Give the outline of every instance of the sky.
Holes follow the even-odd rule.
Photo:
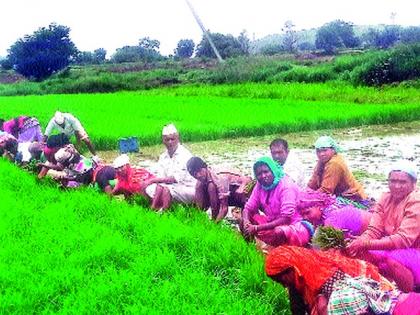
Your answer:
[[[1,13],[0,24],[0,56],[6,56],[8,48],[20,38],[35,31],[39,28],[48,26],[52,22],[70,27],[70,37],[80,51],[92,51],[98,48],[106,48],[108,58],[118,48],[128,45],[138,45],[139,39],[147,36],[160,41],[160,52],[165,55],[172,54],[180,39],[193,39],[197,45],[201,39],[202,34],[185,0],[22,0],[3,0],[0,6]],[[211,31],[237,36],[245,29],[250,39],[258,39],[271,34],[279,34],[285,22],[290,19],[298,30],[318,27],[335,19],[339,19],[359,25],[393,24],[420,26],[420,0],[353,0],[349,1],[333,0],[190,0],[206,28]],[[395,13],[393,20],[391,13]]]

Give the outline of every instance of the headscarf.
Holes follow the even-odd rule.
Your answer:
[[[301,210],[309,208],[318,206],[324,209],[332,205],[336,202],[336,198],[333,195],[318,191],[312,190],[307,189],[307,190],[299,192],[299,196],[298,209]]]
[[[113,163],[113,167],[115,168],[119,168],[130,163],[129,158],[130,157],[126,154],[122,154],[116,158],[115,159]]]
[[[279,246],[271,251],[267,254],[265,265],[265,270],[268,276],[274,276],[290,268],[293,268],[295,274],[294,285],[296,289],[303,297],[308,304],[312,306],[316,300],[316,296],[324,283],[332,277],[336,271],[340,270],[352,277],[362,276],[373,279],[377,281],[381,279],[377,268],[371,264],[361,260],[349,258],[341,254],[337,251],[318,251],[301,247],[289,246]]]
[[[253,169],[255,177],[256,177],[256,171],[259,166],[263,164],[267,165],[268,167],[271,171],[274,177],[273,183],[269,186],[265,186],[261,185],[261,187],[265,190],[271,190],[275,188],[279,182],[284,176],[284,173],[283,168],[279,163],[275,162],[272,158],[268,157],[261,157],[261,158],[257,160],[254,164]]]
[[[73,160],[78,154],[77,150],[75,148],[72,144],[67,144],[69,145],[66,145],[55,153],[54,157],[57,162],[61,164],[64,164]]]
[[[320,136],[315,143],[315,149],[327,148],[331,148],[335,150],[336,153],[342,152],[342,149],[341,149],[333,138],[329,136]]]
[[[406,173],[412,178],[415,180],[417,180],[417,176],[416,165],[412,161],[406,160],[400,160],[398,161],[393,163],[389,170],[388,174],[394,171],[401,171]]]
[[[199,157],[194,156],[189,159],[187,163],[187,169],[191,176],[194,176],[200,169],[208,167],[207,166],[207,164]]]

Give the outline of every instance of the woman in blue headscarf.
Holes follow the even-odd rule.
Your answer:
[[[339,154],[342,150],[337,144],[334,139],[329,136],[321,136],[315,143],[315,147],[318,161],[313,174],[308,184],[309,188],[340,197],[342,197],[359,202],[366,200],[367,197],[362,186],[354,177],[352,173],[349,169],[343,157]]]
[[[255,163],[253,168],[257,183],[249,199],[245,205],[242,217],[242,232],[247,237],[255,237],[267,244],[273,246],[284,244],[303,246],[309,242],[313,229],[309,222],[303,221],[297,210],[297,206],[299,193],[299,187],[286,175],[285,175],[281,166],[269,157],[262,157]]]

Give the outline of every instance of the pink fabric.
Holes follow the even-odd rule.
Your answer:
[[[420,294],[418,293],[412,293],[414,292],[406,294],[404,292],[400,295],[397,303],[392,314],[395,315],[420,315]]]
[[[17,134],[13,132],[15,128],[18,132],[20,128],[22,128],[23,124],[27,117],[25,116],[21,116],[19,117],[18,118],[18,125],[16,129],[15,126],[15,119],[12,119],[4,122],[3,125],[3,130],[8,133],[11,134],[17,138],[18,137],[18,133]]]
[[[374,250],[368,251],[374,255],[383,257],[390,258],[400,263],[407,268],[413,273],[414,281],[416,285],[420,285],[420,249],[409,248],[409,249],[384,250]]]
[[[374,212],[370,221],[368,229],[362,236],[367,239],[380,239],[387,240],[388,244],[396,249],[403,248],[420,248],[420,191],[417,189],[412,192],[400,202],[394,202],[392,195],[388,192],[384,194],[376,205]]]
[[[305,246],[310,240],[310,233],[302,223],[297,222],[292,224],[279,226],[270,230],[261,231],[257,232],[256,237],[261,240],[265,243],[272,246],[288,245],[299,246]],[[267,217],[263,215],[257,214],[251,218],[251,224],[258,224],[258,225],[267,223]]]
[[[301,216],[297,210],[297,206],[299,193],[299,188],[286,174],[274,189],[268,191],[264,190],[258,182],[254,188],[252,193],[244,208],[244,212],[248,212],[248,217],[251,218],[261,210],[265,214],[268,223],[281,217],[288,218],[290,224],[301,221],[302,220]]]

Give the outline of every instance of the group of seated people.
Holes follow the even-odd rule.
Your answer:
[[[7,122],[0,122],[0,151],[4,157],[13,160],[26,148],[29,159],[39,159],[39,178],[49,174],[65,187],[93,184],[109,195],[123,195],[127,198],[140,194],[150,201],[150,208],[161,212],[170,207],[172,203],[193,204],[200,209],[209,210],[212,219],[218,222],[224,220],[231,206],[242,209],[237,217],[240,231],[246,240],[254,240],[266,256],[266,273],[289,289],[293,314],[397,314],[420,314],[420,298],[416,292],[420,287],[420,193],[417,187],[417,167],[412,161],[402,160],[394,163],[388,173],[388,191],[376,202],[369,198],[348,167],[337,143],[329,136],[322,136],[314,143],[318,160],[310,180],[306,184],[302,165],[296,157],[290,156],[287,141],[278,138],[269,145],[271,157],[262,157],[253,164],[254,179],[235,170],[211,167],[201,158],[193,155],[180,141],[179,132],[173,124],[165,125],[162,131],[162,141],[166,149],[161,155],[153,171],[130,165],[129,155],[121,154],[110,164],[105,164],[98,158],[86,132],[78,120],[72,114],[56,112],[42,136],[37,118],[22,116]],[[329,226],[343,231],[348,242],[344,249],[324,251],[311,248],[311,238],[319,226]],[[72,135],[83,141],[94,156],[90,158],[83,156],[69,140]],[[51,135],[54,128],[61,133],[57,136]]]

